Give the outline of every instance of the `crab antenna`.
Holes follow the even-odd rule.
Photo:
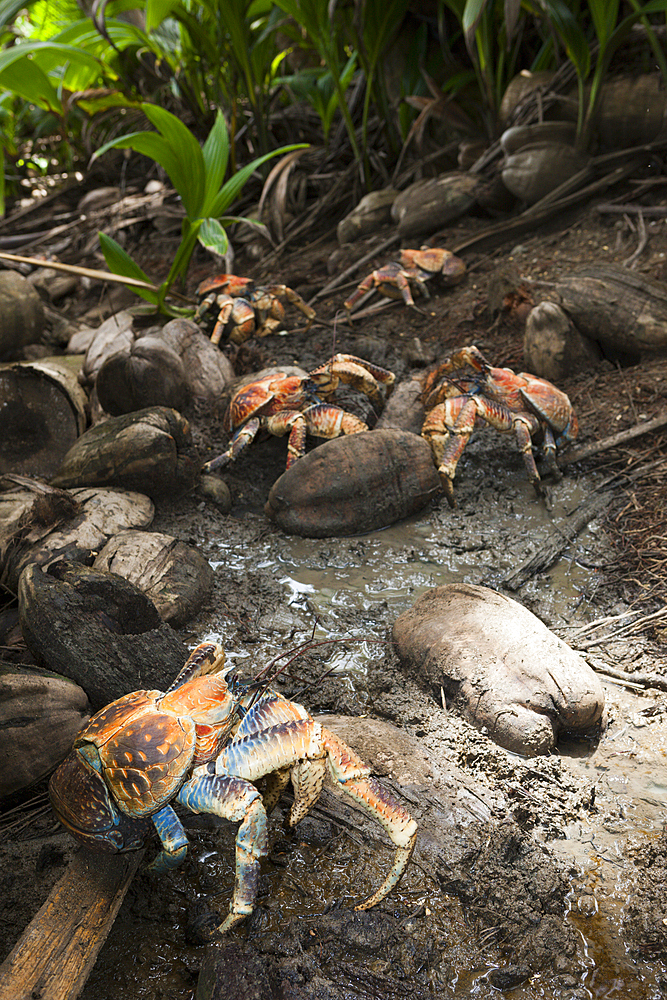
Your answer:
[[[346,637],[316,641],[315,643],[312,636],[300,645],[277,657],[268,664],[256,677],[249,687],[258,686],[248,707],[252,706],[265,692],[278,676],[285,672],[300,655],[313,649],[330,644],[371,641],[370,642],[384,643],[388,641],[371,637],[364,637],[352,639]],[[271,667],[280,659],[290,654],[290,659],[271,676],[263,681]],[[318,683],[335,670],[335,666],[328,670],[315,681],[305,684],[306,688]]]

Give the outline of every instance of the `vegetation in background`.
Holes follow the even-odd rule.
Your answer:
[[[531,0],[437,0],[428,14],[406,0],[350,0],[346,4],[320,0],[148,0],[111,0],[94,8],[95,16],[84,16],[74,0],[0,0],[0,153],[11,166],[40,131],[59,135],[59,154],[72,161],[83,156],[82,123],[101,112],[152,104],[172,112],[201,142],[212,131],[218,110],[224,115],[229,133],[228,168],[231,175],[247,162],[260,160],[281,143],[273,135],[284,105],[305,99],[318,116],[323,147],[331,140],[336,123],[343,126],[348,158],[359,162],[366,189],[387,182],[417,115],[407,98],[418,104],[429,79],[442,91],[444,102],[464,108],[463,124],[444,118],[454,138],[476,123],[481,135],[495,135],[497,110],[506,85],[519,69],[556,68],[560,59],[571,59],[579,81],[579,142],[586,145],[610,61],[635,24],[642,24],[655,62],[667,80],[667,59],[652,26],[665,23],[667,0]]]
[[[144,103],[140,108],[157,131],[141,131],[118,137],[105,144],[94,156],[99,157],[112,148],[130,148],[151,158],[163,168],[181,199],[185,213],[182,225],[181,241],[167,277],[156,292],[131,286],[132,290],[164,312],[175,315],[179,313],[165,301],[174,283],[185,275],[197,241],[220,255],[226,254],[228,243],[224,225],[243,220],[225,215],[254,171],[267,159],[303,147],[291,146],[276,150],[252,161],[237,171],[225,182],[230,148],[228,132],[222,113],[218,112],[212,129],[202,147],[182,122],[167,110]],[[151,283],[149,279],[135,261],[110,237],[100,232],[100,242],[107,264],[112,272]]]

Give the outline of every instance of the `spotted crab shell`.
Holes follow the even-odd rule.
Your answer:
[[[161,712],[154,704],[161,692],[136,691],[118,700],[96,714],[76,740],[74,748],[85,751],[95,747],[99,756],[102,777],[124,813],[135,818],[152,815],[171,799],[180,786],[194,756],[196,744],[196,725],[190,718]]]

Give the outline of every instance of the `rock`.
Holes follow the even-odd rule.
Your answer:
[[[323,537],[358,534],[387,526],[420,510],[439,493],[440,485],[428,445],[421,437],[403,430],[387,429],[358,433],[326,442],[299,460],[275,482],[264,511],[283,531],[307,537]]]
[[[440,699],[440,690],[477,728],[486,727],[491,738],[506,749],[529,756],[551,753],[560,733],[592,733],[599,724],[604,704],[603,686],[587,663],[522,605],[487,588],[462,584],[452,584],[431,589],[394,623],[393,638],[403,666]]]
[[[524,334],[523,351],[525,366],[530,372],[555,382],[574,374],[588,371],[600,361],[602,354],[598,344],[582,336],[564,311],[555,303],[545,301],[534,307],[528,315]]]
[[[383,226],[391,222],[391,208],[398,194],[398,190],[387,188],[371,192],[363,197],[354,209],[343,219],[339,223],[337,229],[338,240],[340,244],[351,243],[360,238],[376,231]]]
[[[479,176],[468,172],[454,171],[442,175],[436,178],[417,181],[399,194],[392,206],[391,215],[396,224],[399,235],[404,238],[432,233],[466,213],[475,202],[475,192],[480,182]]]
[[[41,665],[73,680],[85,690],[94,712],[126,693],[140,689],[166,690],[188,657],[188,650],[174,631],[160,617],[153,603],[138,587],[118,576],[62,561],[53,565],[45,572],[35,564],[28,566],[21,575],[18,588],[20,623],[26,644]]]
[[[162,533],[127,530],[112,536],[93,562],[93,569],[116,574],[136,585],[151,599],[162,619],[175,628],[182,626],[200,610],[213,587],[214,573],[208,562],[197,550],[181,541]]]
[[[151,407],[106,420],[89,429],[66,454],[56,476],[51,479],[52,485],[67,488],[98,485],[115,486],[144,493],[155,499],[179,496],[194,488],[198,480],[200,463],[192,442],[189,424],[177,411],[166,407]]]
[[[75,373],[79,367],[78,359],[74,361],[74,372],[70,365],[71,359],[47,358],[40,361],[16,363],[0,366],[0,474],[7,472],[48,478],[56,472],[66,453],[87,427],[87,395],[79,384]]]
[[[21,357],[23,347],[40,340],[44,326],[44,313],[42,303],[39,295],[28,280],[17,272],[8,270],[0,272],[0,361],[10,361]]]
[[[0,799],[29,786],[47,775],[68,753],[75,736],[91,714],[87,696],[81,687],[66,678],[48,674],[31,673],[14,667],[0,666]]]
[[[24,487],[0,493],[0,582],[16,593],[21,572],[29,563],[36,563],[44,568],[61,559],[89,564],[110,537],[127,528],[141,528],[149,526],[154,516],[154,505],[147,496],[126,491],[83,488],[69,491],[52,488],[40,483],[28,481]]]
[[[205,499],[215,503],[222,513],[226,514],[231,510],[232,502],[231,493],[227,484],[218,475],[210,475],[202,474],[199,480],[198,491]]]

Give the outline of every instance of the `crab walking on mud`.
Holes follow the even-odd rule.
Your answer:
[[[288,435],[287,469],[305,453],[307,434],[328,439],[369,430],[366,422],[329,402],[340,383],[348,384],[367,395],[373,404],[381,409],[384,403],[380,387],[385,385],[387,398],[392,391],[395,377],[392,372],[352,355],[336,354],[331,359],[309,373],[305,378],[280,372],[266,376],[240,388],[232,398],[224,418],[224,429],[233,435],[228,447],[222,454],[206,463],[201,471],[208,473],[235,460],[243,449],[252,442],[261,428],[276,436]]]
[[[303,707],[268,689],[255,700],[255,695],[226,682],[221,673],[225,656],[218,645],[203,642],[196,648],[167,692],[137,691],[120,698],[93,716],[76,738],[72,752],[51,777],[49,790],[52,806],[59,820],[76,838],[91,848],[114,853],[135,850],[156,830],[163,848],[149,868],[160,874],[181,864],[189,847],[186,833],[171,803],[178,803],[194,813],[210,813],[240,824],[236,838],[236,880],[229,912],[211,933],[221,935],[253,911],[258,886],[260,858],[268,853],[267,818],[291,777],[295,797],[287,821],[292,827],[308,813],[320,796],[327,770],[339,788],[383,827],[396,847],[395,861],[383,883],[372,896],[354,908],[368,909],[384,898],[399,881],[411,857],[417,834],[417,824],[371,775],[369,768],[347,745],[313,719]],[[265,778],[263,794],[254,784]]]
[[[427,377],[423,396],[426,414],[421,433],[431,446],[443,488],[450,506],[456,507],[453,485],[457,464],[478,422],[483,421],[502,433],[515,435],[528,475],[538,495],[543,495],[543,488],[533,453],[533,442],[540,444],[551,473],[560,476],[555,457],[556,449],[574,440],[578,431],[578,423],[568,396],[545,379],[526,373],[515,374],[511,369],[491,367],[478,347],[471,345],[462,348],[452,354]]]

